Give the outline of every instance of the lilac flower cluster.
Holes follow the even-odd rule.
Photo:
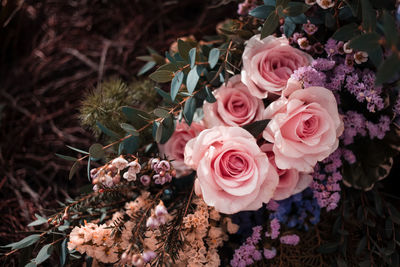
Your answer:
[[[341,188],[339,183],[342,179],[342,176],[340,172],[340,169],[343,164],[342,157],[351,164],[357,160],[351,150],[339,148],[334,152],[330,156],[320,163],[316,165],[314,170],[313,177],[314,179],[310,187],[313,189],[314,197],[315,197],[320,208],[324,208],[328,211],[335,209],[338,205],[340,198],[340,194]]]
[[[370,121],[367,121],[365,117],[361,114],[354,111],[349,111],[344,114],[343,120],[344,122],[344,131],[341,137],[344,145],[348,145],[353,143],[356,136],[360,136],[365,137],[368,133],[370,138],[372,139],[374,138],[383,139],[386,134],[390,129],[390,119],[387,115],[382,115],[379,120],[377,124]]]
[[[247,239],[244,244],[237,249],[235,251],[233,258],[230,263],[232,267],[244,267],[252,264],[256,261],[262,260],[262,256],[261,251],[256,248],[256,246],[261,239],[261,234],[262,226],[256,226],[254,227],[253,228],[253,232],[251,236],[247,238]]]
[[[308,230],[308,223],[314,225],[319,222],[320,218],[320,207],[317,202],[313,195],[313,191],[309,188],[286,199],[276,202],[279,204],[276,208],[276,203],[268,203],[267,208],[271,211],[270,218],[272,220],[276,219],[281,223],[291,228],[296,227],[300,229],[305,228],[303,229]]]
[[[346,63],[347,61],[341,56],[336,56],[333,58],[326,59],[320,58],[314,60],[311,66],[302,67],[298,69],[292,74],[291,78],[299,81],[303,83],[304,88],[312,86],[321,86],[332,90],[335,94],[339,104],[338,92],[345,90],[351,94],[354,95],[358,102],[367,104],[367,109],[371,112],[381,111],[384,107],[384,101],[381,95],[382,93],[382,86],[375,86],[375,81],[376,77],[374,72],[368,69],[361,70],[353,66]],[[325,48],[328,54],[335,55],[339,54],[339,51],[344,49],[339,46],[337,42],[333,40],[329,40],[326,45]]]

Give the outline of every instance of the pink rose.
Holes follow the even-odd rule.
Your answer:
[[[225,84],[223,85],[214,92],[215,98],[218,100],[214,103],[205,103],[203,106],[205,124],[209,128],[222,125],[231,126],[242,126],[257,120],[261,120],[264,107],[262,100],[252,96],[245,85],[241,81],[240,75],[235,75]]]
[[[290,169],[294,168],[303,172],[312,172],[315,164],[329,156],[338,146],[339,141],[338,138],[343,131],[343,123],[339,115],[337,107],[336,99],[331,91],[322,87],[311,87],[304,89],[295,91],[290,95],[288,99],[282,97],[267,107],[264,113],[264,119],[272,119],[263,132],[263,137],[268,141],[273,143],[273,150],[277,167],[281,169]]]
[[[268,157],[271,164],[276,168],[279,178],[279,182],[277,187],[272,198],[272,199],[277,200],[282,200],[287,198],[302,191],[309,186],[312,181],[312,176],[306,173],[302,173],[295,169],[279,169],[276,165],[275,160],[275,156],[272,150],[273,144],[268,143],[261,146],[261,150],[266,153]]]
[[[190,173],[191,168],[184,164],[184,152],[186,144],[189,140],[196,137],[201,131],[205,129],[202,124],[195,122],[192,123],[190,127],[183,121],[177,123],[176,128],[173,134],[168,141],[164,144],[158,144],[160,155],[162,156],[166,155],[169,160],[173,160],[172,163],[177,172],[177,177],[186,175]]]
[[[289,45],[288,40],[284,37],[277,38],[271,35],[261,40],[259,34],[252,37],[248,42],[245,48],[242,58],[243,58],[242,81],[248,87],[251,94],[259,98],[266,98],[270,92],[276,95],[280,95],[286,89],[288,80],[293,72],[300,67],[309,65],[312,61],[312,57],[304,52]]]
[[[203,131],[196,138],[189,141],[186,146],[185,151],[185,163],[197,171],[196,193],[202,196],[205,202],[210,206],[214,206],[216,210],[223,213],[230,214],[245,210],[258,210],[262,205],[262,203],[266,203],[272,198],[279,179],[275,169],[269,162],[268,157],[260,149],[256,142],[256,139],[248,132],[242,128],[238,127],[217,126]]]

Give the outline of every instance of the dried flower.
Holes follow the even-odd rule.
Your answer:
[[[128,166],[128,161],[124,159],[122,155],[119,157],[114,159],[111,163],[111,165],[118,169],[120,171],[124,169]]]
[[[316,0],[317,3],[321,8],[326,9],[333,7],[335,4],[335,2],[331,0]]]

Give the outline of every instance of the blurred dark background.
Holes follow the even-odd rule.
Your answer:
[[[86,91],[96,86],[99,81],[112,77],[119,77],[128,82],[133,79],[144,62],[135,59],[138,56],[147,54],[147,46],[163,53],[177,37],[192,35],[198,37],[215,33],[215,27],[218,22],[236,15],[237,1],[187,0],[164,1],[160,0],[48,0],[39,1],[0,0],[0,204],[0,246],[18,240],[28,235],[29,229],[26,225],[35,219],[34,214],[48,215],[55,208],[59,206],[57,202],[77,195],[80,187],[88,183],[84,168],[69,182],[68,175],[71,163],[56,157],[54,153],[77,155],[73,151],[66,149],[65,145],[86,149],[95,141],[91,133],[80,126],[77,114],[80,103]],[[7,260],[6,266],[16,265],[17,257]]]

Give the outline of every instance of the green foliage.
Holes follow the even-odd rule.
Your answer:
[[[150,80],[132,82],[131,84],[127,85],[120,80],[115,79],[104,83],[98,88],[88,93],[83,101],[80,110],[80,117],[82,125],[88,127],[98,136],[99,136],[101,132],[105,132],[104,129],[99,129],[99,124],[116,133],[117,134],[110,134],[115,138],[123,135],[124,131],[120,128],[120,123],[125,122],[125,117],[121,109],[122,106],[134,106],[145,109],[151,109],[157,104],[156,97],[156,93],[154,89],[154,85]]]

